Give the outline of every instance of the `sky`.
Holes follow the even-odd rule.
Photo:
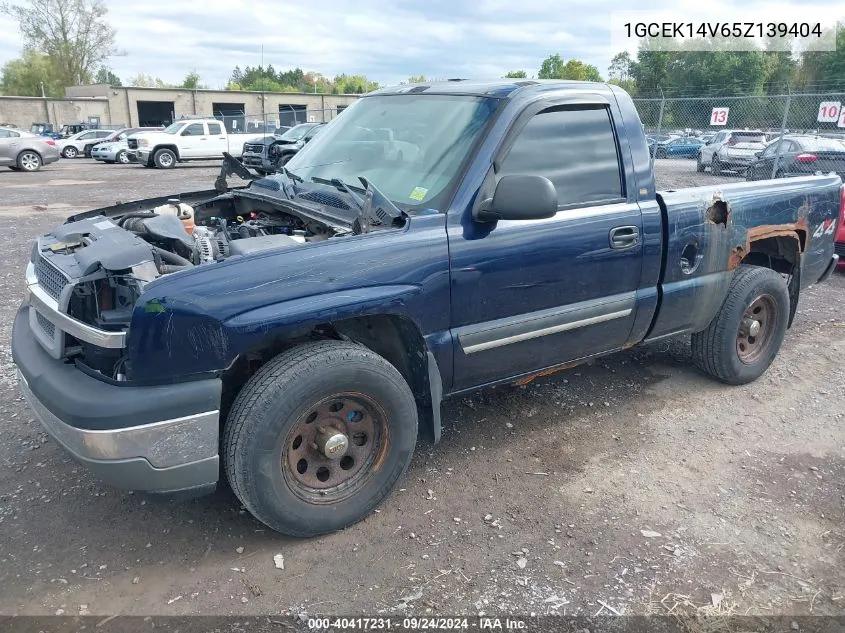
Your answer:
[[[499,78],[508,70],[524,70],[535,76],[543,59],[556,52],[566,60],[574,57],[596,66],[605,77],[612,57],[622,46],[635,53],[636,41],[619,42],[618,27],[612,30],[611,12],[632,9],[662,10],[662,19],[685,21],[699,18],[710,22],[730,20],[740,4],[732,0],[638,0],[635,6],[632,0],[292,0],[272,1],[266,0],[138,0],[104,0],[109,9],[108,20],[116,28],[119,53],[106,62],[124,81],[142,72],[170,82],[180,82],[189,71],[196,70],[209,88],[224,88],[234,66],[258,65],[263,60],[278,70],[298,67],[332,77],[339,73],[364,74],[384,85],[399,83],[412,75],[440,78],[457,77],[479,79]],[[841,0],[743,0],[743,16],[758,20],[767,19],[828,20],[836,13],[845,13]],[[22,45],[16,22],[0,15],[0,65],[18,56]]]

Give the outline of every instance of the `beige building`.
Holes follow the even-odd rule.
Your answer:
[[[230,131],[241,131],[264,119],[279,125],[287,125],[309,121],[329,121],[360,96],[301,93],[285,93],[121,87],[111,87],[105,84],[67,87],[65,99],[0,96],[0,124],[9,123],[26,129],[33,123],[52,123],[56,129],[65,124],[95,121],[103,126],[148,126],[163,125],[188,115],[223,116]]]

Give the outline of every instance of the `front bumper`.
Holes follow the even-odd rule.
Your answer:
[[[12,353],[18,372],[21,390],[35,416],[46,430],[70,455],[113,487],[159,493],[183,493],[200,494],[214,490],[219,477],[219,410],[221,383],[217,378],[172,385],[137,387],[105,382],[88,375],[74,365],[52,358],[36,340],[29,323],[29,306],[25,305],[19,309],[13,326]]]
[[[136,152],[136,158],[137,162],[142,163],[148,163],[150,158],[150,152],[147,150],[138,149]]]
[[[102,161],[115,161],[117,152],[112,150],[94,149],[91,153],[92,158]]]
[[[838,254],[834,253],[827,267],[821,277],[819,278],[818,283],[821,283],[827,280],[838,266],[840,258]]]

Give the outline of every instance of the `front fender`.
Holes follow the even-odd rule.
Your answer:
[[[363,316],[396,315],[412,321],[419,328],[419,323],[410,312],[409,303],[422,292],[417,285],[385,285],[339,291],[293,299],[247,311],[221,322],[206,314],[198,313],[192,303],[173,298],[162,302],[155,299],[143,307],[143,316],[134,321],[129,338],[129,355],[131,362],[131,379],[140,382],[178,381],[219,373],[232,366],[239,356],[270,345],[274,342],[305,335],[317,325]]]

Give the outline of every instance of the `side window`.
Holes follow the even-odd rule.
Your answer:
[[[8,138],[12,135],[11,134],[9,131],[0,129],[0,138]]]
[[[197,123],[188,125],[182,133],[182,136],[202,136],[205,134],[204,129],[204,125],[201,123]]]
[[[94,132],[89,132],[82,134],[79,138],[79,140],[87,140],[93,138],[94,138],[95,134]]]
[[[520,132],[503,161],[497,175],[541,175],[551,180],[557,190],[559,206],[616,200],[624,196],[616,141],[608,109],[604,108],[579,109],[565,108],[554,108],[535,115]]]
[[[20,133],[13,131],[10,130],[8,133],[9,137],[14,138],[18,138],[21,136]]]
[[[320,129],[320,126],[314,126],[312,129],[307,132],[304,138],[305,141],[309,140],[319,133]]]
[[[102,130],[95,133],[97,139],[98,138],[104,138],[111,135],[113,133],[110,131],[106,130]]]
[[[766,147],[762,154],[762,157],[770,157],[775,155],[778,150],[778,146],[779,144],[777,140]]]
[[[222,130],[220,123],[208,123],[209,135],[222,135]]]

